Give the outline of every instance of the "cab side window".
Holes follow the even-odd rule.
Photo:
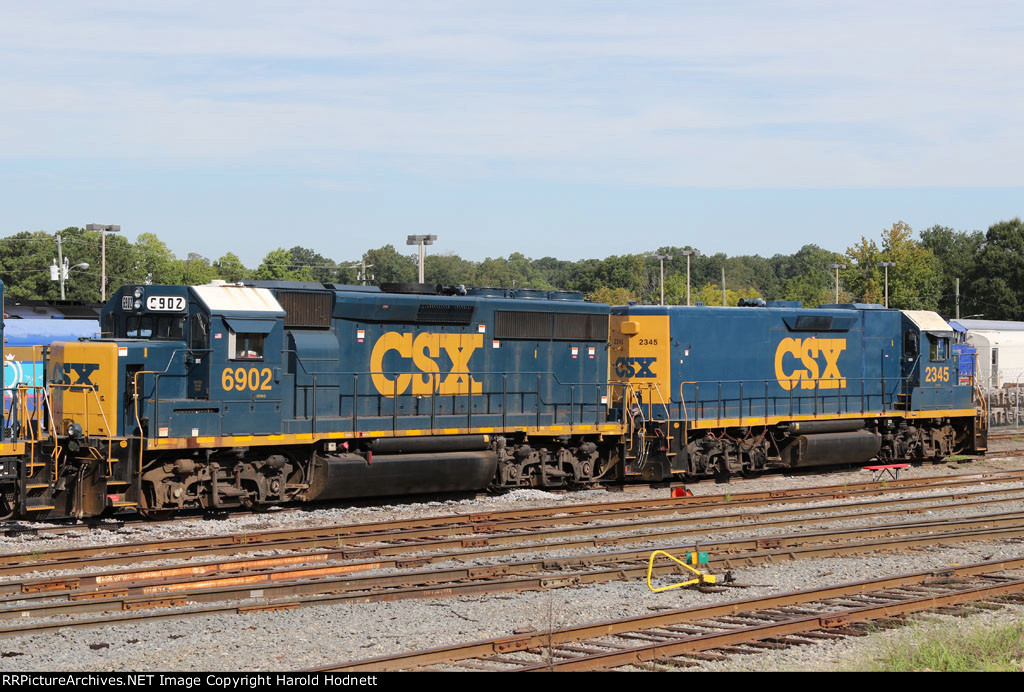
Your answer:
[[[264,334],[246,333],[237,333],[231,332],[229,336],[229,347],[232,360],[257,360],[262,361],[264,356]]]
[[[904,353],[905,357],[910,358],[916,357],[918,354],[918,338],[916,333],[910,329],[904,332]]]
[[[943,362],[949,359],[949,338],[931,336],[930,339],[930,344],[929,357],[932,362]]]
[[[209,332],[207,315],[200,313],[194,313],[190,319],[190,349],[200,351],[208,349],[209,340],[208,338]]]

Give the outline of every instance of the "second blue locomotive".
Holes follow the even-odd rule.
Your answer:
[[[880,306],[852,304],[806,309],[795,303],[761,304],[744,308],[630,306],[613,308],[610,325],[610,379],[626,397],[614,403],[629,425],[623,471],[656,480],[678,473],[693,476],[759,472],[766,469],[860,463],[873,459],[939,459],[958,452],[984,452],[986,441],[985,419],[977,409],[972,386],[959,385],[957,355],[951,350],[952,330],[935,312],[886,310]]]

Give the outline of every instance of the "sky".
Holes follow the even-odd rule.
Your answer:
[[[711,2],[499,1],[461,2],[164,0],[0,2],[0,235],[94,223],[120,224],[127,239],[154,232],[181,257],[194,251],[213,260],[231,251],[252,267],[276,247],[306,246],[336,260],[357,260],[365,250],[391,243],[404,252],[407,234],[438,234],[430,252],[453,252],[472,260],[518,253],[572,260],[690,245],[707,254],[789,254],[810,242],[838,252],[902,219],[919,231],[937,224],[975,231],[1024,212],[1024,4],[1017,2]]]

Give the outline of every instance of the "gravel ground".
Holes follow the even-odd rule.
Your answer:
[[[680,589],[654,594],[639,580],[541,592],[384,603],[320,606],[277,612],[188,618],[0,639],[0,670],[81,671],[148,670],[280,670],[301,668],[510,634],[517,629],[569,625],[650,613],[652,609],[673,608],[744,598],[952,565],[1024,555],[1023,542],[1009,541],[946,546],[937,545],[913,552],[800,561],[733,570],[738,582],[749,586],[711,595]],[[403,518],[531,507],[559,503],[569,504],[668,496],[667,489],[645,489],[623,493],[596,491],[562,495],[523,490],[500,497],[411,503],[381,507],[342,507],[237,517],[224,520],[126,528],[116,533],[94,532],[73,538],[62,536],[48,540],[26,536],[0,539],[0,553],[174,537],[210,535],[303,526],[384,521]],[[862,645],[864,637],[760,655],[700,666],[707,669],[772,670],[830,665],[834,655]],[[784,477],[776,475],[729,484],[699,483],[690,487],[697,495],[813,486],[867,480],[866,471]],[[991,454],[986,460],[967,464],[930,465],[908,470],[903,477],[948,475],[1021,467],[1022,462]],[[1024,510],[1024,501],[990,508],[952,508],[933,517],[946,519],[980,513]],[[796,526],[701,534],[705,540],[798,531]],[[848,518],[843,526],[863,525],[867,521]],[[537,553],[524,553],[507,559],[530,559]],[[987,484],[976,489],[1011,487]]]

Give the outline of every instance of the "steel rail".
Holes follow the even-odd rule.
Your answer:
[[[713,618],[735,616],[760,610],[802,606],[816,602],[892,589],[921,586],[939,579],[988,575],[1024,568],[1024,556],[1004,560],[978,563],[941,570],[930,570],[818,588],[661,612],[655,614],[565,627],[544,631],[480,640],[468,643],[377,657],[310,669],[309,672],[414,670],[440,665],[449,665],[462,661],[585,641],[589,639],[685,624]],[[815,628],[833,626],[842,620],[827,620],[822,624],[820,614],[807,617],[817,623]],[[1015,585],[1013,593],[1021,593]],[[994,594],[990,591],[986,598],[991,598]]]
[[[745,627],[727,631],[686,637],[673,641],[647,644],[622,651],[581,655],[574,659],[554,661],[544,664],[521,667],[519,671],[573,671],[603,669],[671,657],[685,652],[700,651],[822,629],[828,630],[856,623],[903,615],[977,601],[1024,593],[1024,578],[1001,584],[958,590],[952,593],[931,595],[915,599],[901,600],[883,605],[838,609],[830,612],[793,618],[783,622]]]
[[[457,559],[467,560],[530,552],[605,547],[677,538],[692,534],[698,526],[732,518],[741,518],[738,524],[716,524],[708,529],[708,533],[723,533],[752,528],[751,521],[757,521],[757,528],[785,526],[795,524],[827,524],[850,519],[912,514],[949,509],[946,504],[931,504],[921,507],[902,507],[862,512],[849,512],[828,516],[814,516],[830,508],[824,507],[764,511],[755,515],[731,515],[689,520],[665,520],[613,524],[572,529],[490,535],[474,540],[442,540],[394,545],[362,550],[328,550],[289,556],[256,558],[134,570],[111,571],[83,576],[70,575],[16,581],[0,582],[0,594],[9,594],[0,601],[25,600],[25,594],[46,594],[42,598],[68,597],[76,593],[121,590],[143,581],[151,593],[156,585],[187,584],[192,580],[210,580],[219,574],[232,573],[232,579],[257,573],[271,575],[272,579],[301,565],[325,565],[332,562],[373,557],[367,562],[343,566],[321,567],[309,574],[341,574],[383,568],[412,568]],[[1024,491],[991,490],[972,493],[910,499],[906,502],[946,500],[959,501],[958,508],[1019,502]],[[612,532],[635,532],[666,527],[672,530],[599,539],[549,540],[564,537],[591,536]],[[831,505],[841,510],[887,503],[876,500],[852,505]],[[415,559],[383,560],[378,558],[416,552]],[[1011,495],[995,499],[961,501],[990,494]],[[976,519],[1002,515],[977,515]],[[774,516],[790,516],[785,519],[770,519]],[[424,556],[423,551],[439,551]]]
[[[647,573],[648,550],[531,561],[483,567],[462,567],[409,573],[276,583],[272,579],[226,580],[226,584],[184,594],[159,590],[141,597],[132,597],[127,591],[117,596],[81,594],[69,603],[60,602],[0,608],[0,618],[4,619],[118,611],[132,611],[219,601],[302,597],[300,601],[276,602],[241,607],[237,612],[343,602],[360,603],[471,594],[539,590],[643,577]],[[793,543],[785,547],[755,539],[731,543],[738,549],[749,551],[712,561],[712,565],[722,567],[811,558],[831,557],[883,550],[898,550],[975,540],[995,540],[1024,537],[1024,526],[1018,516],[1016,525],[1009,528],[980,529],[965,524],[960,531],[929,534],[917,537],[890,537],[841,545],[816,543],[802,546]],[[53,629],[65,626],[87,626],[124,621],[124,617],[110,617],[94,621],[67,622],[0,629],[0,636]],[[662,575],[679,571],[674,564],[655,567],[655,574]],[[840,536],[867,532],[841,531],[823,535]],[[564,570],[574,567],[585,571],[568,573]],[[691,546],[662,548],[683,551]],[[217,613],[235,609],[214,608]],[[199,610],[190,612],[205,613],[213,611]],[[716,546],[701,546],[710,550]]]
[[[548,507],[505,512],[452,515],[431,519],[414,519],[368,524],[337,525],[307,529],[288,529],[262,533],[218,536],[195,539],[180,539],[0,555],[0,577],[31,572],[73,568],[77,565],[94,567],[144,562],[159,559],[250,552],[262,549],[293,549],[297,547],[319,547],[318,542],[326,541],[336,546],[353,545],[375,540],[385,541],[434,538],[472,533],[493,533],[503,528],[523,528],[581,523],[581,513],[570,507]],[[1016,471],[1011,474],[972,474],[968,476],[938,477],[941,482],[926,485],[916,484],[911,488],[883,483],[867,483],[863,489],[831,494],[831,498],[867,497],[919,490],[977,485],[992,482],[1010,482],[1024,477],[1024,472]],[[627,503],[631,508],[606,511],[599,502],[602,511],[585,515],[584,519],[634,518],[656,514],[690,513],[705,510],[710,503],[683,502],[694,498],[680,498],[670,501],[656,500]],[[812,488],[813,494],[796,495],[786,492],[754,493],[760,497],[746,501],[727,500],[726,507],[740,507],[795,503],[827,497],[841,485]],[[402,529],[400,538],[385,532]],[[523,513],[530,514],[533,518],[521,518]]]

